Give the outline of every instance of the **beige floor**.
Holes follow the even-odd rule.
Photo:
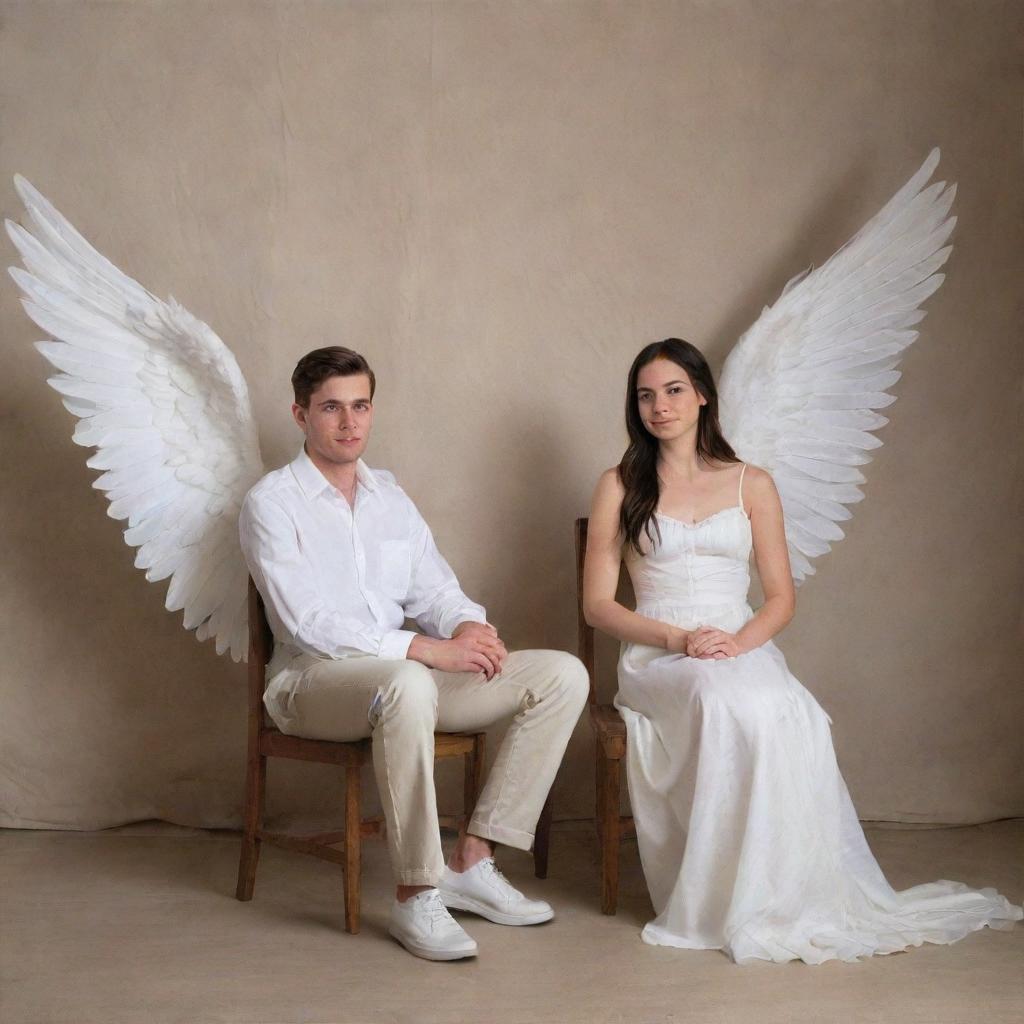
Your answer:
[[[238,843],[231,833],[206,833],[154,824],[96,833],[0,832],[1,1020],[4,1024],[158,1022],[502,1022],[614,1022],[624,1024],[855,1022],[914,1024],[1020,1024],[1024,1019],[1024,926],[1008,933],[983,931],[952,947],[926,947],[860,964],[734,966],[716,952],[683,952],[644,946],[637,935],[648,908],[635,847],[625,846],[622,906],[616,918],[597,913],[595,851],[589,832],[569,824],[555,832],[550,880],[534,882],[526,855],[509,853],[503,865],[514,881],[555,902],[559,917],[550,925],[520,931],[465,918],[482,949],[478,961],[435,965],[413,959],[384,934],[388,888],[383,847],[367,846],[363,932],[355,937],[342,932],[338,869],[302,856],[265,848],[254,902],[242,905],[232,898]],[[901,887],[942,876],[999,888],[1014,900],[1024,899],[1024,820],[969,828],[934,830],[870,829],[870,841],[893,884]]]

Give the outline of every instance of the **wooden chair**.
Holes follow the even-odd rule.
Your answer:
[[[621,715],[612,704],[597,704],[595,663],[594,630],[585,620],[583,612],[583,569],[587,540],[588,518],[580,518],[575,521],[575,546],[577,579],[578,653],[590,677],[589,719],[595,736],[596,770],[596,805],[595,822],[601,849],[601,913],[612,915],[616,913],[619,876],[620,839],[635,833],[633,817],[620,815],[621,764],[626,752],[626,727]]]
[[[265,841],[284,848],[310,855],[342,865],[346,930],[352,934],[359,932],[360,902],[361,839],[384,834],[382,819],[362,819],[360,803],[361,770],[371,759],[371,739],[348,742],[324,741],[282,734],[272,723],[264,708],[265,670],[273,651],[273,636],[268,623],[261,595],[250,577],[248,590],[249,612],[248,699],[248,751],[244,823],[236,895],[240,901],[252,900],[261,842]],[[301,837],[265,831],[262,824],[264,810],[267,757],[280,757],[345,767],[345,831],[331,832]],[[435,759],[464,757],[464,815],[470,815],[479,795],[483,771],[486,733],[435,733]],[[546,878],[551,807],[548,801],[537,825],[534,854],[536,876]],[[455,819],[442,819],[442,824],[457,825]]]

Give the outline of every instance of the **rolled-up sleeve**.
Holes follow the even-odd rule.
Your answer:
[[[304,554],[291,516],[270,496],[255,497],[251,493],[243,504],[239,521],[240,543],[251,575],[273,615],[285,632],[289,641],[306,653],[325,658],[336,659],[360,653],[395,659],[405,658],[415,633],[410,630],[377,628],[331,607],[323,598],[314,581],[316,577]]]

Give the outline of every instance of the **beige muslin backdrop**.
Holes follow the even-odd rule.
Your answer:
[[[36,2],[2,3],[0,200],[4,216],[20,216],[10,177],[23,172],[109,257],[160,296],[173,294],[228,342],[248,379],[267,466],[279,466],[297,450],[287,381],[297,356],[338,341],[365,352],[380,382],[370,463],[393,470],[425,514],[467,591],[485,604],[512,646],[575,647],[572,519],[586,511],[595,477],[621,455],[624,373],[641,344],[672,334],[695,341],[719,367],[733,341],[796,270],[831,255],[939,145],[942,175],[958,181],[956,249],[898,386],[899,398],[848,535],[801,591],[797,619],[780,639],[792,667],[834,718],[837,751],[862,818],[964,823],[1024,813],[1020,611],[1022,162],[1018,3],[935,0],[643,2]],[[215,827],[239,822],[244,754],[244,669],[196,642],[162,606],[165,586],[145,583],[106,508],[33,343],[38,338],[9,283],[2,285],[3,666],[0,701],[0,823],[23,826],[89,828],[151,817]],[[278,818],[325,819],[337,813],[341,779],[328,768],[274,765],[269,808]],[[590,729],[580,722],[556,789],[559,817],[592,813]],[[614,693],[614,649],[604,645],[601,695]],[[442,769],[442,804],[457,804],[455,766]]]

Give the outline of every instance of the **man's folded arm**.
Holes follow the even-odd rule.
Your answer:
[[[413,506],[415,522],[412,541],[412,564],[411,583],[405,605],[406,617],[413,619],[425,633],[436,638],[448,639],[459,624],[466,621],[487,623],[486,609],[470,600],[463,592],[453,571],[439,551],[427,524]]]
[[[288,640],[305,652],[323,658],[336,659],[358,652],[389,659],[405,659],[415,633],[407,630],[378,629],[331,607],[323,598],[313,581],[314,575],[299,545],[293,521],[285,511],[273,501],[265,498],[257,503],[249,499],[243,504],[239,524],[241,546],[251,574],[259,590],[286,632]]]

